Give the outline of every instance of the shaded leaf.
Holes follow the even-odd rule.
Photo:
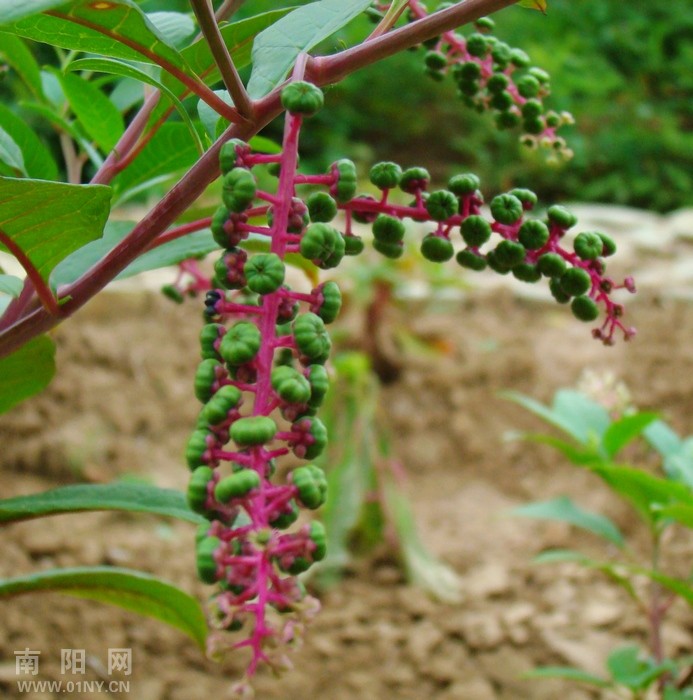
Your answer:
[[[110,187],[99,185],[75,185],[38,180],[18,179],[0,177],[0,228],[26,255],[46,282],[53,268],[68,255],[101,235],[109,213]]]
[[[23,280],[13,275],[5,274],[0,274],[0,294],[4,294],[13,297],[17,297],[21,291],[23,284]]]
[[[623,417],[618,420],[611,423],[606,430],[603,436],[602,445],[606,454],[609,458],[613,458],[622,448],[635,438],[644,432],[648,426],[652,424],[658,417],[657,413],[649,412],[640,412]]]
[[[37,99],[41,99],[43,92],[39,66],[30,50],[21,39],[11,34],[0,32],[0,61],[10,65]],[[3,10],[0,9],[0,16]]]
[[[672,428],[662,420],[657,420],[650,424],[644,432],[645,438],[656,451],[664,457],[676,454],[680,449],[682,442],[680,438]]]
[[[161,36],[165,37],[169,45],[174,47],[179,50],[186,46],[188,42],[196,31],[195,23],[189,15],[180,12],[162,11],[146,13],[147,18],[154,26]]]
[[[35,592],[55,592],[115,605],[138,614],[155,618],[176,628],[190,636],[204,650],[207,631],[205,617],[198,601],[176,587],[146,573],[126,569],[96,566],[49,570],[0,581],[0,599]]]
[[[370,0],[320,0],[298,8],[260,33],[255,40],[252,51],[253,68],[247,90],[250,96],[255,99],[261,98],[284,81],[299,54],[308,51],[344,26],[371,5]]]
[[[4,413],[17,404],[29,397],[40,392],[49,384],[55,372],[55,345],[49,337],[45,335],[34,338],[10,355],[0,359],[0,413]]]
[[[614,523],[605,516],[585,510],[577,506],[570,498],[564,496],[552,500],[532,503],[512,509],[510,512],[514,515],[565,522],[588,531],[611,542],[620,548],[625,544],[622,534]]]
[[[219,131],[219,126],[225,127],[229,124],[228,120],[224,119],[212,108],[203,101],[199,100],[197,105],[197,109],[200,120],[205,130],[211,139],[214,140],[218,137]],[[233,102],[227,90],[215,90],[214,93],[224,102],[229,105],[233,106]]]
[[[32,128],[28,126],[25,120],[18,116],[5,106],[0,103],[0,127],[12,134],[13,139],[22,152],[26,174],[32,178],[48,180],[56,180],[58,176],[58,170],[50,151],[36,135]]]
[[[23,157],[21,149],[7,131],[0,127],[0,162],[6,165],[10,170],[12,175],[27,175]]]
[[[85,511],[113,510],[143,512],[172,517],[195,523],[202,523],[205,519],[191,511],[187,504],[184,494],[175,490],[161,488],[146,484],[116,483],[106,484],[80,484],[61,487],[44,492],[0,500],[0,524],[5,524],[52,515]]]
[[[40,13],[58,6],[64,4],[65,0],[29,0],[4,0],[0,6],[0,24],[5,24],[16,21],[29,15]]]
[[[600,677],[573,667],[549,666],[545,666],[536,668],[522,674],[522,678],[529,679],[541,678],[546,679],[561,679],[584,683],[593,686],[606,688],[611,686],[610,682]]]

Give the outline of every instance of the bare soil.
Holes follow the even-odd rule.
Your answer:
[[[646,643],[646,626],[632,603],[605,578],[572,565],[533,566],[531,558],[548,547],[579,547],[601,555],[600,544],[566,526],[508,517],[507,510],[526,501],[568,494],[583,505],[610,515],[644,552],[646,544],[629,509],[610,496],[596,478],[569,465],[548,448],[503,440],[507,431],[544,428],[520,408],[497,395],[500,390],[518,390],[546,402],[558,387],[575,385],[586,369],[625,382],[637,407],[658,410],[683,434],[693,433],[693,327],[690,303],[643,293],[628,311],[641,332],[635,342],[604,348],[564,309],[518,298],[509,292],[496,289],[447,302],[442,313],[394,306],[383,327],[383,348],[395,348],[395,330],[405,325],[416,337],[446,350],[436,361],[401,352],[392,359],[402,365],[398,380],[384,387],[382,400],[404,465],[420,534],[429,548],[459,573],[464,599],[455,605],[436,602],[406,582],[394,556],[383,549],[370,559],[353,562],[342,583],[322,596],[322,611],[310,628],[302,648],[291,655],[296,668],[278,680],[262,671],[256,681],[257,698],[271,700],[433,699],[438,700],[583,700],[600,696],[560,681],[525,681],[520,675],[538,664],[573,664],[600,673],[605,655],[618,645]],[[199,324],[194,305],[181,309],[152,294],[105,293],[57,331],[59,373],[48,391],[0,420],[2,497],[38,491],[62,484],[137,476],[162,486],[184,488],[187,475],[181,453],[198,408],[191,387]],[[142,700],[187,700],[224,696],[244,667],[241,655],[213,664],[180,632],[113,607],[52,594],[26,596],[0,603],[0,690],[4,697],[45,699],[67,695],[49,692],[19,693],[13,652],[28,649],[41,651],[39,679],[61,679],[60,648],[86,649],[87,673],[72,680],[104,680],[107,648],[133,648],[131,692],[111,695]],[[4,528],[0,577],[58,566],[112,564],[150,571],[204,598],[208,591],[194,579],[193,527],[145,516],[108,513],[62,516]],[[693,615],[682,603],[674,605],[664,632],[668,654],[692,652]],[[693,542],[673,539],[666,549],[674,570],[692,559]],[[105,693],[73,692],[72,698],[102,698]]]

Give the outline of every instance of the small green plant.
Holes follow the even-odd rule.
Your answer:
[[[616,524],[606,516],[583,508],[567,496],[522,506],[512,511],[517,515],[565,522],[596,535],[607,545],[608,558],[596,559],[575,550],[550,550],[540,553],[534,561],[542,563],[573,562],[605,574],[635,602],[648,628],[646,650],[633,644],[615,649],[606,660],[608,675],[600,677],[572,667],[540,667],[527,675],[536,678],[561,678],[612,691],[614,697],[642,700],[655,697],[661,700],[681,700],[693,698],[693,657],[673,659],[667,656],[663,628],[665,617],[678,598],[693,606],[693,575],[690,562],[671,561],[666,558],[666,536],[676,528],[693,529],[693,437],[682,439],[653,412],[629,410],[620,415],[611,415],[604,406],[582,393],[571,390],[559,390],[549,408],[522,394],[512,393],[507,396],[567,436],[568,440],[545,434],[527,434],[522,437],[558,449],[576,467],[587,469],[602,480],[614,494],[632,506],[640,526],[648,534],[649,552],[643,553],[628,543]],[[659,465],[655,470],[622,462],[620,458],[633,442],[643,438],[659,457]],[[639,584],[644,578],[648,583],[644,588]]]

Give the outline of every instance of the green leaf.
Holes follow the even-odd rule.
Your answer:
[[[103,58],[86,58],[73,61],[66,70],[73,71],[82,70],[108,73],[134,79],[153,86],[160,90],[170,101],[186,125],[190,135],[194,141],[200,154],[204,151],[199,135],[186,109],[177,97],[166,85],[157,78],[131,64],[113,59]]]
[[[545,14],[547,7],[547,0],[519,0],[518,5],[521,7],[540,11]]]
[[[65,3],[65,0],[29,0],[4,0],[0,6],[0,25],[16,21],[31,14],[37,14],[61,5]]]
[[[308,51],[340,29],[371,5],[370,0],[320,0],[298,8],[259,34],[255,40],[252,51],[253,69],[248,86],[249,95],[255,99],[261,98],[283,82],[299,54]]]
[[[23,280],[15,276],[6,274],[0,274],[0,294],[4,294],[13,297],[18,297],[23,285]]]
[[[0,177],[0,228],[25,254],[46,282],[53,268],[68,255],[101,235],[109,213],[110,187],[99,185],[75,185],[37,180],[19,179]]]
[[[46,335],[34,338],[10,355],[0,359],[0,413],[4,413],[17,404],[29,397],[42,391],[50,382],[55,372],[55,343]]]
[[[197,600],[171,584],[145,573],[121,568],[94,566],[50,570],[9,579],[0,580],[0,599],[35,592],[56,592],[119,606],[124,609],[157,619],[178,629],[193,639],[201,649],[205,648],[207,627],[204,614]]]
[[[114,510],[150,513],[172,517],[197,524],[202,523],[205,519],[191,511],[187,504],[184,494],[175,490],[161,488],[146,484],[116,482],[108,484],[80,484],[61,487],[40,493],[0,500],[0,524],[4,524],[57,514],[87,511]]]
[[[71,73],[59,75],[62,87],[71,108],[84,130],[96,143],[106,153],[110,152],[116,144],[124,130],[124,123],[123,118],[117,109],[104,93],[92,84],[79,76]]]
[[[229,124],[228,120],[224,119],[212,108],[203,101],[199,100],[197,105],[197,109],[200,120],[205,130],[211,139],[214,140],[218,137],[220,121],[224,128]],[[233,105],[233,102],[227,90],[215,90],[214,93],[223,101],[227,104]]]
[[[195,23],[189,15],[178,12],[164,11],[146,13],[147,18],[157,30],[161,36],[165,37],[169,45],[174,47],[179,50],[186,46],[188,41],[196,31]]]
[[[562,453],[568,459],[574,464],[580,466],[587,466],[598,461],[598,456],[592,451],[575,447],[574,443],[570,443],[552,436],[543,434],[525,433],[512,434],[512,438],[516,437],[527,441],[550,446]]]
[[[663,700],[693,700],[693,689],[687,690],[681,690],[674,688],[666,688],[664,691]]]
[[[4,29],[33,40],[71,50],[82,51],[117,58],[154,63],[167,63],[184,70],[186,65],[179,52],[168,43],[133,0],[105,0],[94,2],[83,0],[73,0],[72,2],[52,3],[53,9],[50,14],[35,14],[8,25]]]
[[[150,180],[163,176],[173,175],[184,168],[191,166],[196,160],[198,156],[196,145],[187,137],[187,127],[182,123],[172,122],[164,124],[128,167],[113,179],[112,184],[115,190],[120,194]]]
[[[635,438],[644,432],[648,426],[652,424],[658,417],[656,413],[650,412],[640,412],[626,416],[610,424],[604,434],[602,440],[602,446],[607,456],[611,459],[626,445]]]
[[[567,389],[561,389],[556,392],[553,401],[553,409],[556,415],[570,427],[571,434],[581,443],[588,445],[596,438],[601,438],[611,422],[608,412],[604,407],[580,392]]]
[[[676,504],[661,507],[657,507],[655,511],[661,518],[670,519],[691,529],[693,529],[693,505],[689,504],[676,503]]]
[[[665,458],[680,451],[682,440],[668,424],[661,420],[657,420],[650,424],[644,432],[645,438],[656,451]]]
[[[42,99],[43,91],[39,66],[30,50],[22,40],[11,34],[0,32],[0,60],[13,68],[24,83],[37,99]]]
[[[635,573],[643,575],[673,592],[687,602],[689,606],[693,606],[693,578],[689,578],[688,580],[684,580],[665,575],[658,571],[633,566],[632,569]]]
[[[625,646],[612,652],[607,659],[606,665],[615,683],[626,687],[632,690],[643,690],[663,674],[675,668],[672,661],[656,664],[650,659],[640,658],[640,649],[636,646]]]
[[[18,116],[5,106],[0,103],[0,127],[11,134],[13,139],[22,152],[26,174],[32,178],[48,180],[56,180],[58,176],[58,170],[50,151],[36,135],[31,127],[27,125],[26,121]]]
[[[588,531],[611,542],[621,549],[625,543],[623,537],[617,526],[606,516],[588,511],[577,506],[570,498],[564,496],[549,501],[537,502],[515,508],[509,511],[514,515],[565,522]]]
[[[10,135],[0,126],[0,162],[6,165],[11,171],[11,175],[27,175],[23,157],[21,149]]]
[[[559,679],[580,682],[585,684],[604,688],[611,687],[612,683],[600,677],[573,667],[549,666],[545,666],[536,668],[522,674],[522,677],[526,679]]]

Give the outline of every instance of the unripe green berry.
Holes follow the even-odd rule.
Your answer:
[[[283,284],[285,276],[285,267],[280,257],[274,253],[267,253],[253,255],[245,264],[244,271],[248,288],[255,293],[262,295],[273,293]]]
[[[325,557],[327,549],[326,541],[327,541],[326,531],[324,525],[318,521],[312,521],[310,524],[310,538],[315,546],[312,555],[313,561],[320,561]]]
[[[429,51],[425,54],[424,59],[425,64],[430,70],[439,71],[447,66],[447,58],[445,54],[439,51]]]
[[[330,195],[325,192],[314,192],[307,198],[306,203],[311,222],[322,222],[326,223],[333,220],[337,213],[337,205],[335,201]]]
[[[210,226],[215,242],[223,248],[228,247],[228,235],[225,230],[224,226],[229,219],[230,211],[223,205],[215,209]]]
[[[612,255],[616,252],[617,248],[616,244],[613,239],[609,236],[601,232],[597,232],[597,235],[602,239],[603,247],[603,251],[602,253],[604,257],[608,257]]]
[[[486,256],[486,261],[489,268],[495,272],[502,275],[508,275],[511,269],[504,265],[498,258],[495,249],[488,252]]]
[[[283,88],[281,94],[281,100],[283,107],[292,113],[307,116],[311,116],[321,109],[324,104],[324,96],[322,90],[315,85],[304,81],[293,81]]]
[[[505,69],[510,62],[512,57],[512,50],[510,46],[503,42],[497,41],[493,47],[492,52],[492,57],[496,65],[501,69]]]
[[[246,497],[252,490],[258,488],[261,483],[261,479],[258,473],[252,469],[243,469],[222,479],[215,485],[214,494],[215,498],[220,502],[225,504],[234,499]]]
[[[360,237],[353,235],[344,235],[345,251],[345,255],[350,256],[354,256],[359,254],[363,251],[365,246],[363,241]]]
[[[597,233],[588,232],[584,232],[577,235],[574,242],[574,249],[579,258],[586,260],[593,260],[602,255],[604,245],[602,239]]]
[[[431,233],[422,238],[421,251],[423,257],[433,262],[444,262],[452,258],[454,254],[454,249],[452,244],[447,238]]]
[[[556,277],[552,277],[549,282],[549,289],[552,295],[557,302],[561,304],[569,303],[571,296],[564,291],[561,284],[560,278]]]
[[[528,134],[537,135],[542,133],[545,127],[544,123],[542,119],[538,117],[534,118],[525,118],[523,121],[523,125],[524,131]]]
[[[192,432],[186,444],[185,454],[186,462],[191,470],[195,470],[200,466],[206,466],[204,459],[204,455],[208,448],[207,439],[210,434],[209,430],[202,428],[198,428]]]
[[[312,363],[323,364],[328,359],[331,346],[331,341],[322,319],[316,314],[310,312],[298,316],[293,325],[293,334],[296,345],[300,353],[309,359]]]
[[[522,97],[529,98],[533,98],[538,95],[540,87],[539,81],[533,75],[527,75],[517,80],[516,85],[519,93]]]
[[[184,301],[184,296],[175,285],[171,284],[167,284],[162,286],[161,291],[166,297],[178,304],[182,304]]]
[[[510,79],[504,73],[496,73],[489,78],[486,85],[489,92],[495,94],[504,92],[510,83]]]
[[[526,119],[535,119],[539,117],[543,114],[543,105],[539,100],[535,99],[529,99],[521,106],[522,116]]]
[[[494,250],[494,256],[499,265],[507,269],[511,269],[524,262],[526,254],[526,249],[521,244],[514,241],[506,240],[502,240]]]
[[[396,259],[402,256],[404,252],[404,248],[401,242],[397,243],[398,242],[392,243],[376,239],[373,242],[373,248],[378,252],[391,259]]]
[[[240,390],[232,385],[226,385],[219,388],[202,409],[202,416],[208,425],[217,425],[225,421],[228,416],[228,412],[239,405],[242,396]]]
[[[261,334],[256,325],[250,322],[241,321],[236,323],[227,331],[222,340],[218,351],[226,363],[233,366],[239,366],[253,360],[259,351],[261,344]]]
[[[493,218],[499,223],[509,225],[514,223],[522,217],[523,211],[522,202],[515,196],[508,194],[504,194],[495,196],[490,204],[490,207]]]
[[[471,247],[478,247],[487,242],[491,238],[492,230],[490,223],[484,218],[478,215],[471,215],[464,220],[461,226],[461,234],[466,244]]]
[[[508,110],[514,103],[512,95],[508,91],[504,91],[493,95],[490,102],[491,106],[496,109],[502,111]]]
[[[353,162],[348,159],[342,159],[332,164],[330,171],[336,176],[336,182],[330,190],[330,194],[335,197],[339,203],[343,203],[347,202],[353,198],[356,192],[357,183],[356,168]]]
[[[222,200],[227,209],[232,212],[239,213],[246,209],[255,197],[257,187],[255,179],[252,173],[246,169],[237,167],[228,172],[223,178],[222,191]]]
[[[445,190],[439,190],[431,193],[425,201],[425,207],[431,217],[435,221],[444,221],[458,213],[458,202],[457,198],[453,192]]]
[[[298,499],[301,504],[310,509],[316,509],[323,505],[326,499],[327,493],[327,480],[323,471],[318,467],[314,465],[306,465],[294,469],[291,475],[291,480],[298,490]]]
[[[516,67],[521,68],[528,67],[532,61],[526,52],[520,49],[515,48],[511,50],[510,58],[510,62]]]
[[[320,293],[322,297],[322,301],[315,312],[327,324],[332,323],[338,317],[342,304],[342,296],[339,286],[333,281],[327,281],[319,286],[316,291]]]
[[[529,69],[528,73],[539,81],[543,85],[548,85],[550,78],[549,74],[541,68],[533,67]]]
[[[282,366],[276,368],[272,371],[271,378],[272,387],[280,398],[288,403],[295,404],[303,404],[307,403],[311,395],[311,387],[309,382],[302,374],[292,367]]]
[[[239,419],[232,423],[230,433],[231,437],[238,446],[243,447],[264,444],[272,440],[276,432],[277,427],[274,421],[270,418],[262,416],[254,416]]]
[[[295,502],[292,500],[288,502],[288,508],[279,515],[269,522],[270,526],[277,529],[285,529],[295,522],[298,518],[300,512]]]
[[[468,97],[472,98],[476,96],[480,89],[480,85],[478,81],[472,80],[460,80],[457,84],[460,92],[463,97]],[[472,101],[469,106],[474,105],[474,102]]]
[[[480,185],[479,179],[475,174],[469,173],[464,174],[458,174],[451,177],[448,181],[448,189],[456,195],[459,196],[463,196],[473,194],[477,191]]]
[[[576,296],[571,303],[571,309],[575,317],[582,321],[589,322],[594,321],[599,315],[599,310],[596,302],[587,296]]]
[[[522,203],[525,210],[532,209],[537,203],[538,199],[536,194],[531,190],[523,188],[515,188],[508,193],[518,198]]]
[[[563,257],[556,253],[547,253],[541,256],[540,256],[537,262],[537,266],[542,275],[552,278],[561,277],[567,268],[567,264]]]
[[[313,417],[305,419],[310,421],[309,433],[313,438],[313,443],[307,446],[304,454],[304,458],[310,460],[319,456],[324,450],[327,444],[328,437],[326,428],[322,422],[318,418]]]
[[[308,227],[301,239],[299,246],[299,250],[302,256],[310,260],[323,269],[335,267],[340,263],[345,253],[345,244],[343,235],[334,228],[324,223],[315,223]]]
[[[192,511],[204,515],[208,512],[205,507],[208,495],[208,485],[215,475],[211,467],[201,466],[195,469],[192,474],[189,482],[186,494],[187,502]]]
[[[496,113],[495,120],[496,124],[499,129],[511,129],[517,127],[521,121],[521,117],[516,112],[507,110]]]
[[[379,162],[372,166],[369,173],[369,178],[372,184],[381,189],[391,189],[395,187],[399,184],[402,173],[402,169],[397,163],[391,162]]]
[[[537,250],[543,247],[548,241],[550,236],[548,227],[542,222],[537,220],[530,220],[524,222],[520,228],[518,234],[518,240],[524,247],[530,250]]]
[[[406,228],[404,224],[400,219],[384,214],[380,214],[375,221],[372,228],[375,239],[380,242],[393,244],[401,242],[404,236]]]
[[[453,75],[456,82],[463,81],[474,81],[479,79],[482,73],[480,65],[474,61],[469,61],[460,64],[456,64],[453,69]]]
[[[223,366],[216,359],[210,358],[202,361],[197,367],[194,382],[194,390],[196,398],[203,403],[207,402],[214,392],[213,386],[217,379],[217,371]]]
[[[549,222],[561,228],[566,230],[574,226],[577,222],[577,217],[565,208],[559,205],[552,205],[547,211],[547,215]]]
[[[485,258],[469,250],[463,250],[457,253],[456,258],[457,263],[466,268],[476,271],[483,271],[487,266]]]
[[[495,26],[495,22],[492,18],[488,17],[481,17],[474,22],[475,26],[477,30],[482,31],[489,32],[493,30]]]
[[[560,278],[561,289],[567,294],[571,296],[579,296],[588,292],[591,286],[591,277],[587,271],[578,267],[574,267],[567,270]]]
[[[219,153],[219,161],[221,171],[224,175],[236,167],[238,160],[238,151],[250,151],[248,144],[239,139],[231,139],[223,144]]]
[[[202,359],[210,359],[217,360],[221,359],[215,346],[217,342],[224,334],[226,330],[222,324],[214,323],[208,323],[203,326],[199,336],[200,340],[201,352]]]
[[[512,273],[515,278],[521,281],[529,283],[534,283],[541,279],[541,274],[535,265],[526,263],[522,263],[512,268]]]
[[[472,56],[483,57],[487,54],[490,47],[490,44],[487,38],[483,35],[479,33],[473,33],[467,38],[466,43],[467,52]]]
[[[196,565],[198,576],[203,583],[212,584],[217,581],[217,564],[214,555],[221,543],[218,537],[205,537],[198,542],[196,548]]]
[[[425,168],[419,167],[413,167],[405,170],[400,177],[399,186],[403,191],[412,194],[421,189],[426,189],[430,180],[430,174]]]

